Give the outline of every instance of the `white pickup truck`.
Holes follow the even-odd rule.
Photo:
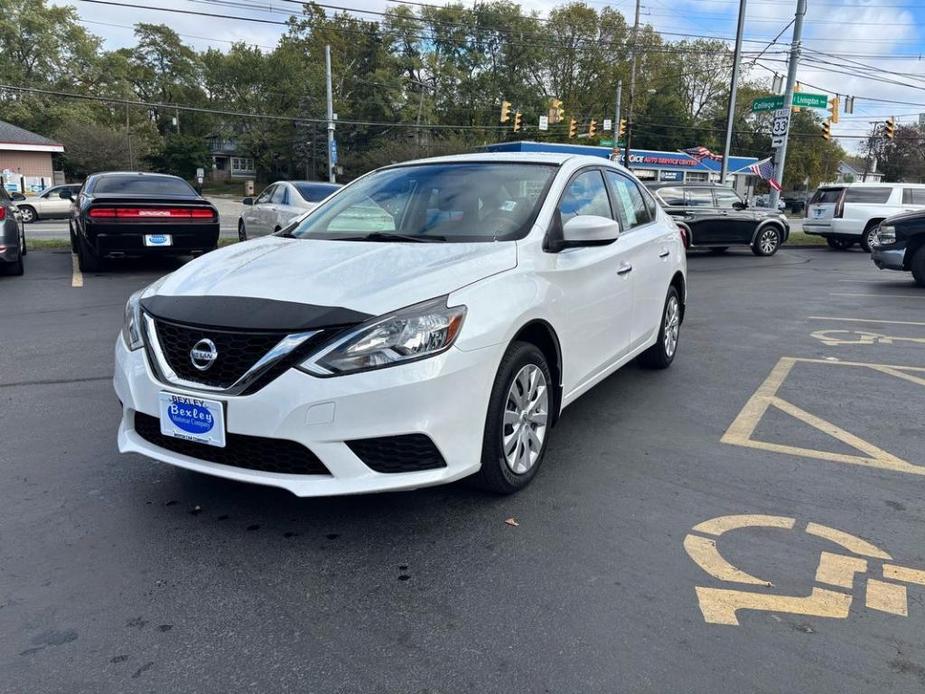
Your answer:
[[[831,248],[840,250],[848,248],[858,242],[865,251],[870,251],[872,239],[880,222],[889,217],[903,212],[925,210],[925,184],[895,183],[846,183],[821,186],[807,204],[803,229],[805,233],[824,237]]]

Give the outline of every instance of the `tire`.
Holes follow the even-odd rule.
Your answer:
[[[96,255],[83,238],[77,235],[77,244],[78,266],[81,272],[99,272],[102,268],[102,260]]]
[[[916,252],[911,261],[910,265],[914,280],[918,286],[925,287],[925,246],[921,246]]]
[[[666,369],[672,364],[677,352],[682,313],[680,296],[676,288],[671,286],[666,297],[659,329],[658,338],[655,344],[639,356],[639,362],[643,367],[651,369]]]
[[[716,255],[720,255],[725,253],[728,249],[728,247],[712,247],[708,249],[712,254]]]
[[[22,276],[24,273],[24,264],[22,256],[21,254],[15,263],[0,263],[0,271],[3,274],[15,276]]]
[[[23,256],[27,255],[28,252],[25,234],[25,232],[22,228],[20,237],[21,247],[21,255]]]
[[[510,494],[525,488],[536,474],[544,458],[549,437],[551,418],[550,408],[554,402],[553,383],[546,358],[534,344],[516,341],[509,347],[501,361],[490,396],[485,422],[481,466],[473,481],[482,489],[499,494]],[[525,386],[528,398],[525,402],[521,397]],[[534,449],[538,441],[540,450]]]
[[[843,238],[833,237],[827,237],[826,241],[829,247],[834,250],[846,250],[852,246],[854,242]]]
[[[77,240],[74,230],[73,226],[69,221],[69,231],[70,241],[72,253],[77,254],[79,249],[78,247]]]
[[[879,225],[879,221],[874,223],[870,223],[865,229],[859,241],[861,247],[864,251],[869,253],[871,250],[871,240]]]
[[[769,225],[760,230],[752,246],[752,251],[754,255],[761,257],[771,257],[780,249],[782,236],[780,230],[775,226]]]
[[[26,224],[36,221],[37,217],[35,209],[30,206],[26,205],[27,206],[18,206],[21,216],[23,223]]]
[[[239,242],[247,241],[247,235],[245,226],[243,220],[239,220],[238,227],[238,238]]]

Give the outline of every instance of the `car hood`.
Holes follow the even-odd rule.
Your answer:
[[[514,268],[517,262],[516,242],[454,243],[415,243],[363,242],[293,239],[270,236],[214,251],[192,261],[165,278],[155,289],[158,296],[224,296],[258,298],[342,308],[373,315],[377,315],[451,292],[486,277]]]
[[[925,223],[925,211],[908,211],[891,216],[882,222],[883,225],[887,225],[908,224],[912,223],[920,225]]]

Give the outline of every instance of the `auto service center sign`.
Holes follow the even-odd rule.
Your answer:
[[[700,164],[697,160],[685,155],[661,155],[630,153],[630,164],[635,165],[658,166],[683,167],[696,167]],[[624,163],[625,156],[621,153],[619,162]]]

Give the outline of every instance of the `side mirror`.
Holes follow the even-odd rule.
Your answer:
[[[242,199],[242,204],[246,206],[252,206],[254,203],[254,198],[252,197],[246,197]]]
[[[736,210],[741,211],[746,209],[748,205],[744,202],[742,201],[738,201],[733,203],[732,207]]]
[[[73,195],[70,189],[62,189],[57,195],[62,199],[73,200]]]
[[[26,196],[21,193],[15,192],[10,195],[13,202],[21,202],[26,200]]]
[[[621,231],[619,223],[609,218],[592,215],[579,215],[570,219],[563,225],[562,234],[562,248],[607,245],[617,240]]]

